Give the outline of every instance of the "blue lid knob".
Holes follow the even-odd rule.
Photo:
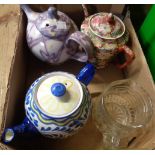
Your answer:
[[[64,95],[66,91],[66,86],[65,88],[64,84],[60,83],[54,83],[51,87],[51,91],[54,96],[59,97]]]

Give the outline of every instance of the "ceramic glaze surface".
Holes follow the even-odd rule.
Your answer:
[[[128,41],[129,38],[129,33],[126,31],[123,33],[123,36],[119,38],[117,38],[117,36],[115,36],[116,37],[116,39],[114,39],[112,40],[108,38],[108,35],[110,35],[112,32],[111,32],[112,30],[111,30],[112,29],[111,27],[110,24],[107,24],[108,26],[105,27],[105,29],[102,26],[103,26],[103,24],[100,25],[100,27],[98,27],[99,24],[98,23],[94,23],[97,22],[97,21],[91,23],[93,25],[94,28],[93,29],[95,29],[95,26],[96,26],[96,31],[101,31],[100,33],[102,33],[102,37],[105,37],[106,38],[107,37],[107,39],[102,38],[100,36],[98,36],[91,31],[91,29],[90,29],[90,22],[91,20],[94,20],[95,17],[93,17],[93,15],[86,18],[82,24],[81,26],[81,31],[88,35],[91,39],[95,47],[97,47],[98,49],[105,50],[105,51],[110,51],[116,49],[117,47],[126,44],[127,41]],[[110,29],[110,33],[109,34],[107,29]],[[99,28],[102,27],[102,29]],[[109,28],[106,28],[106,27],[109,27]],[[98,22],[100,22],[99,20]],[[104,29],[104,31],[102,29]],[[103,34],[105,34],[105,36]],[[107,16],[107,13],[106,13]],[[102,16],[100,17],[101,18]],[[105,24],[106,25],[106,24]],[[117,29],[117,28],[116,28]],[[102,30],[102,31],[101,30]],[[114,31],[114,30],[113,30]],[[103,31],[103,32],[102,31]]]
[[[119,68],[123,68],[127,66],[133,60],[134,56],[134,53],[131,49],[130,52],[127,52],[126,49],[130,49],[125,45],[128,41],[129,39],[129,34],[125,27],[124,23],[116,16],[110,13],[102,12],[100,13],[98,13],[85,18],[81,26],[81,31],[87,35],[89,36],[95,47],[95,57],[96,59],[95,64],[98,69],[106,67],[114,58],[118,53],[122,52],[123,51],[119,51],[119,47],[121,47],[123,46],[124,53],[128,58],[124,64],[120,65],[119,64],[117,65]]]
[[[88,59],[89,55],[92,56],[93,52],[93,46],[90,39],[83,33],[78,31],[78,29],[74,22],[65,14],[61,12],[56,10],[56,8],[52,7],[51,7],[46,11],[41,13],[35,12],[30,9],[28,5],[21,5],[21,7],[24,11],[26,14],[28,19],[27,32],[27,42],[29,47],[34,55],[38,58],[51,64],[59,64],[69,59],[74,59],[82,62],[86,62]],[[80,51],[79,47],[82,47]]]
[[[22,123],[13,127],[5,129],[2,135],[2,140],[5,144],[10,143],[14,139],[20,135],[26,134],[30,134],[31,136],[41,134],[50,138],[65,138],[72,135],[85,124],[88,118],[89,114],[91,110],[91,97],[88,90],[86,86],[90,83],[93,78],[95,73],[95,68],[93,64],[88,63],[81,69],[79,73],[76,77],[70,73],[62,72],[54,72],[46,74],[39,78],[35,81],[33,83],[30,87],[26,95],[25,100],[25,106],[26,116]]]
[[[36,88],[39,83],[46,77],[44,76],[34,82],[31,86],[27,93],[25,101],[25,104],[26,114],[29,120],[30,120],[40,133],[46,136],[54,138],[64,138],[68,136],[73,134],[86,123],[87,119],[88,119],[89,113],[91,106],[90,96],[88,91],[86,87],[81,82],[81,90],[82,88],[83,97],[81,102],[78,108],[70,114],[63,117],[52,117],[47,115],[41,111],[35,98],[34,97],[35,92],[37,88]]]
[[[122,23],[118,20],[118,18],[110,13],[99,13],[101,14],[97,14],[91,17],[93,18],[90,18],[90,28],[93,30],[95,34],[99,35],[101,37],[108,38],[106,39],[111,39],[111,38],[115,39],[119,37],[124,33],[124,27]]]
[[[69,52],[68,54],[69,49],[65,48],[65,44],[64,44],[66,40],[69,36],[72,33],[77,29],[75,25],[71,27],[70,32],[67,32],[66,30],[66,34],[62,35],[57,32],[57,33],[53,30],[51,30],[50,26],[44,31],[48,32],[52,31],[50,32],[52,33],[47,33],[45,36],[43,32],[42,33],[37,29],[36,25],[33,21],[29,21],[27,28],[27,41],[30,48],[35,56],[44,61],[47,61],[51,63],[56,63],[65,61],[70,57]],[[61,16],[64,14],[59,12],[57,13]],[[45,26],[47,22],[46,20],[48,19],[43,19],[46,21],[42,21],[45,23]],[[74,48],[77,49],[77,45],[75,44],[74,43]],[[48,34],[51,34],[51,37],[47,37],[50,35]],[[50,21],[52,22],[51,18]]]
[[[51,116],[62,117],[67,114],[71,113],[81,102],[83,97],[83,91],[82,91],[80,83],[77,81],[75,77],[69,75],[62,72],[58,72],[55,74],[50,74],[50,77],[40,83],[37,89],[36,93],[38,104],[39,107],[46,113]],[[62,96],[55,96],[52,91],[54,88],[58,87],[57,88],[61,86],[61,85],[57,85],[57,86],[52,88],[52,90],[51,89],[52,86],[55,86],[55,83],[59,83],[65,88],[64,92]]]

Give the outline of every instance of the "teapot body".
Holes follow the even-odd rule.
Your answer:
[[[24,134],[36,135],[41,134],[47,137],[56,139],[57,138],[65,138],[72,135],[81,128],[83,127],[87,120],[92,106],[91,101],[91,97],[88,90],[86,86],[88,85],[93,78],[95,73],[95,69],[94,65],[88,63],[79,73],[76,77],[69,73],[60,71],[54,72],[49,73],[42,76],[33,82],[28,91],[25,98],[25,108],[26,116],[22,123],[14,126],[10,128],[5,129],[2,135],[2,141],[7,144],[17,137]]]
[[[120,69],[126,68],[130,63],[134,60],[135,56],[134,52],[126,45],[129,39],[129,34],[122,20],[118,17],[112,14],[113,13],[102,12],[89,16],[87,6],[84,4],[82,4],[83,9],[85,17],[85,19],[81,26],[81,31],[86,34],[91,38],[91,40],[96,48],[95,53],[95,58],[96,58],[95,62],[96,68],[100,69],[101,68],[105,68],[109,63],[113,61],[116,66]],[[116,56],[120,53],[124,54],[125,61],[123,63],[119,61],[121,60]]]
[[[118,48],[124,45],[128,42],[129,38],[129,34],[127,30],[125,28],[123,33],[120,37],[112,38],[100,37],[98,34],[97,36],[94,30],[93,32],[90,26],[90,21],[95,15],[108,14],[103,12],[101,13],[96,14],[85,18],[85,19],[81,25],[81,32],[82,32],[89,36],[95,47],[95,49],[96,55],[95,53],[96,61],[96,66],[98,69],[106,67],[113,59],[117,54],[118,52]],[[93,23],[95,27],[98,27],[99,24],[98,23],[100,19],[96,20],[96,21],[94,19]],[[103,30],[100,32],[108,31],[110,28],[109,29],[107,25],[104,26],[103,24],[104,30]],[[115,16],[116,19],[124,25],[121,20],[117,17]],[[96,23],[95,25],[95,21]]]
[[[105,12],[101,13],[103,12],[97,14],[93,15],[92,15],[86,18],[85,19],[81,25],[81,31],[86,34],[90,37],[94,45],[97,49],[108,51],[112,51],[116,49],[117,49],[118,46],[120,46],[124,45],[128,42],[129,38],[129,34],[127,30],[125,28],[123,35],[119,36],[121,37],[118,37],[114,38],[116,37],[111,38],[101,37],[95,33],[94,32],[90,27],[90,21],[92,17],[99,14],[99,15],[101,14],[105,15],[110,13],[103,13]],[[93,23],[96,27],[98,27],[98,23],[100,19],[96,20],[94,20]],[[104,31],[108,31],[108,29],[110,29],[107,25],[103,25],[104,29]],[[119,22],[124,25],[121,20],[117,17],[115,16]]]
[[[46,11],[40,13],[36,12],[34,12],[28,5],[22,4],[21,3],[21,7],[27,16],[28,19],[27,32],[26,36],[28,45],[30,49],[35,56],[41,60],[49,63],[55,65],[60,64],[64,62],[69,59],[74,59],[78,61],[85,62],[87,62],[89,56],[92,57],[93,51],[93,46],[88,36],[83,33],[79,31],[76,25],[71,18],[70,18],[65,14],[59,11],[58,12],[56,8],[52,7],[51,7]],[[83,48],[78,48],[81,47]]]
[[[74,111],[68,115],[61,117],[54,117],[48,116],[39,109],[35,95],[36,90],[41,80],[45,79],[48,74],[45,75],[35,81],[30,87],[26,95],[25,101],[25,105],[26,115],[27,117],[40,133],[45,136],[51,138],[65,138],[71,135],[72,135],[82,127],[86,122],[88,118],[90,110],[91,110],[91,100],[87,87],[82,83],[80,83],[82,88],[83,93],[83,97],[79,107]]]
[[[78,30],[74,22],[70,19],[71,23],[72,23],[70,29],[67,33],[64,33],[63,35],[60,33],[64,31],[56,32],[54,29],[52,32],[52,28],[48,28],[51,33],[52,37],[49,37],[43,34],[37,29],[36,25],[36,21],[28,20],[27,31],[27,42],[30,49],[35,56],[41,60],[47,62],[51,64],[58,64],[62,63],[67,60],[71,57],[70,53],[70,49],[65,46],[65,43],[71,34]],[[58,15],[62,17],[64,20],[68,20],[68,19],[65,14],[62,13],[58,11]],[[75,52],[77,49],[77,44],[72,45],[74,46],[74,51],[71,52]],[[39,19],[42,17],[38,17],[42,15],[38,15],[37,20],[46,20],[44,19]]]

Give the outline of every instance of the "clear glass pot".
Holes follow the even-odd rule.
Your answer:
[[[132,136],[133,135],[135,136],[137,132],[141,129],[145,127],[145,126],[150,120],[152,116],[153,112],[152,104],[151,99],[146,91],[140,86],[136,83],[131,80],[121,80],[113,82],[109,85],[108,85],[104,91],[98,98],[94,104],[93,109],[93,118],[98,129],[101,132],[103,136],[103,143],[104,149],[117,149],[121,148],[122,146],[120,147],[120,142],[123,138]]]

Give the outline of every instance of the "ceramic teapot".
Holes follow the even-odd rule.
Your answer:
[[[120,68],[125,68],[127,65],[131,63],[135,56],[134,52],[127,46],[126,45],[129,39],[129,34],[124,24],[121,19],[111,13],[102,12],[90,16],[88,15],[88,11],[86,5],[82,5],[84,10],[85,18],[81,26],[81,32],[82,32],[89,36],[93,43],[96,49],[95,58],[96,56],[96,67],[99,68],[103,68],[107,66],[113,59],[118,53],[124,53],[126,58],[126,60],[123,64],[119,64],[117,61],[116,65]]]
[[[83,62],[87,62],[88,58],[92,56],[93,52],[93,46],[90,39],[83,33],[79,31],[77,27],[73,21],[65,14],[59,11],[55,8],[54,7],[50,7],[47,11],[40,13],[32,11],[32,10],[29,6],[25,4],[21,4],[21,7],[26,14],[28,19],[27,32],[27,42],[30,49],[34,55],[38,58],[43,61],[45,61],[51,64],[59,64],[69,59],[74,59]]]
[[[76,77],[70,73],[62,72],[54,72],[46,74],[36,80],[30,87],[26,95],[25,101],[25,105],[26,117],[21,125],[13,126],[15,127],[5,129],[4,134],[3,132],[2,138],[3,142],[8,143],[12,141],[15,136],[22,134],[29,133],[34,134],[39,133],[45,136],[52,138],[64,138],[69,136],[73,134],[85,124],[88,118],[91,107],[91,97],[86,86],[89,84],[93,77],[95,72],[95,67],[91,64],[87,64],[80,72]]]

